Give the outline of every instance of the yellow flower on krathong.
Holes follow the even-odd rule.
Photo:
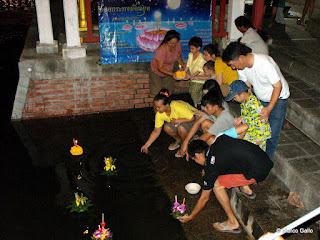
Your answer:
[[[80,201],[78,199],[76,202],[77,207],[78,206],[80,205]]]
[[[103,168],[107,171],[109,171],[110,170],[110,166],[106,166]]]
[[[84,200],[81,200],[81,204],[84,205]]]

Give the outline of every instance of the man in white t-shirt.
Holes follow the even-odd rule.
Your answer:
[[[239,79],[245,81],[248,86],[253,88],[254,93],[264,106],[260,115],[262,121],[269,121],[272,132],[272,137],[267,140],[267,145],[266,152],[269,156],[271,160],[276,149],[285,117],[287,105],[287,100],[290,95],[289,87],[278,66],[271,57],[263,54],[255,54],[251,53],[251,49],[237,42],[233,42],[228,45],[223,54],[222,59],[230,66],[238,71]]]

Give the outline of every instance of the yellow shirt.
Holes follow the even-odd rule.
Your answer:
[[[236,80],[238,80],[238,74],[236,70],[234,70],[224,62],[223,61],[220,57],[217,57],[215,61],[215,70],[216,76],[221,75],[219,74],[223,73],[223,83],[228,84],[226,85],[231,85],[232,82]]]
[[[171,111],[171,113],[169,117],[168,117],[166,113],[161,113],[157,112],[155,118],[155,128],[159,128],[163,126],[164,124],[164,122],[169,122],[173,119],[177,119],[182,118],[190,119],[193,118],[194,114],[194,110],[195,112],[197,109],[190,105],[190,104],[180,100],[175,100],[170,103]]]

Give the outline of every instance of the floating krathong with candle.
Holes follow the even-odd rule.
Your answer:
[[[79,213],[87,211],[89,207],[93,205],[92,203],[91,205],[91,200],[87,200],[89,199],[83,195],[83,192],[79,197],[78,193],[75,193],[75,197],[74,201],[72,201],[71,205],[70,205],[66,208],[71,208],[70,212],[74,212],[74,211]]]
[[[175,74],[178,80],[181,80],[185,78],[186,76],[186,72],[182,70],[182,67],[179,63],[179,69],[176,73],[175,71]]]
[[[73,140],[74,145],[75,146],[71,147],[70,152],[73,156],[78,156],[83,154],[83,149],[82,147],[78,145],[78,140],[74,139]]]
[[[114,164],[116,160],[117,159],[113,158],[110,156],[109,158],[105,157],[104,160],[105,165],[104,170],[101,174],[102,175],[112,176],[117,174],[116,166]]]
[[[171,214],[174,218],[178,219],[177,218],[185,215],[187,214],[186,210],[185,199],[184,197],[182,204],[179,203],[177,197],[177,195],[175,195],[175,200],[174,204],[172,208],[172,212]]]

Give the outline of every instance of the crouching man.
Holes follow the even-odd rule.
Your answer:
[[[205,171],[203,188],[201,196],[191,214],[178,218],[181,222],[185,223],[193,219],[202,209],[206,204],[209,199],[212,188],[215,195],[224,210],[228,219],[223,222],[217,222],[213,224],[214,228],[218,231],[222,232],[237,233],[241,232],[240,225],[231,209],[230,200],[225,189],[235,187],[238,193],[250,199],[254,199],[255,195],[249,186],[254,183],[260,182],[264,180],[273,166],[273,162],[269,158],[267,154],[262,150],[258,146],[244,140],[232,138],[226,135],[220,135],[215,138],[210,146],[205,142],[201,140],[195,140],[190,142],[188,148],[189,156],[197,163],[204,166]]]

